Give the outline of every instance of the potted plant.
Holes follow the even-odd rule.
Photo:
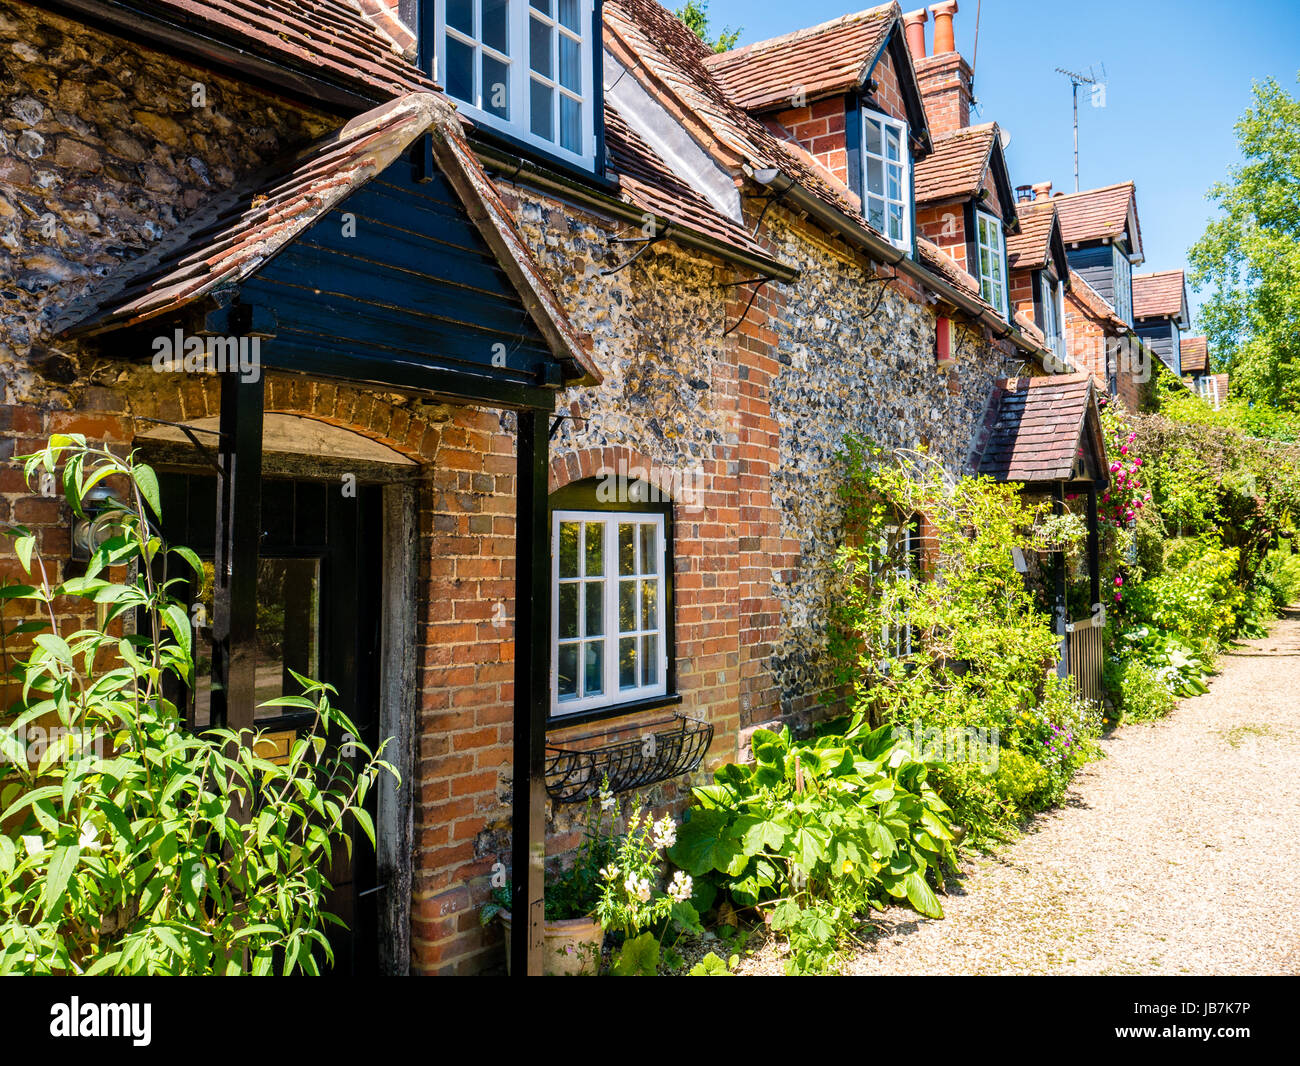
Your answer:
[[[594,975],[599,969],[604,934],[601,921],[593,915],[601,897],[602,883],[600,872],[613,848],[613,825],[608,836],[601,834],[601,813],[614,807],[613,796],[603,788],[600,794],[600,813],[594,809],[595,797],[588,800],[585,814],[587,825],[573,865],[548,882],[545,891],[544,975]],[[511,968],[512,884],[508,881],[494,890],[479,914],[484,925],[498,918],[505,930],[507,974]]]

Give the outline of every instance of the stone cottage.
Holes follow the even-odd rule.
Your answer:
[[[756,725],[813,720],[827,691],[827,571],[841,532],[839,449],[850,431],[896,449],[926,448],[956,474],[978,470],[994,427],[1000,449],[1029,447],[1000,413],[1023,379],[1065,367],[1039,314],[1014,301],[1006,244],[1022,227],[995,131],[978,131],[976,179],[952,188],[964,235],[925,231],[919,176],[965,134],[970,73],[951,45],[955,0],[934,6],[935,54],[926,58],[923,22],[892,3],[718,57],[654,0],[536,0],[488,5],[322,0],[254,7],[238,0],[156,0],[145,15],[108,2],[0,0],[0,178],[1,446],[7,459],[60,430],[139,450],[163,475],[165,533],[212,561],[212,672],[189,697],[188,725],[255,725],[289,737],[296,723],[259,717],[257,703],[280,692],[288,669],[316,668],[371,737],[391,737],[404,780],[376,796],[377,849],[337,873],[333,907],[350,921],[339,965],[354,972],[468,973],[499,966],[500,932],[481,928],[475,911],[507,870],[513,877],[515,973],[538,971],[544,858],[561,863],[580,831],[573,813],[608,772],[659,810],[680,807],[700,773],[741,757]],[[69,516],[61,501],[32,496],[10,463],[0,500],[4,519],[38,527],[47,556],[67,557]],[[267,601],[321,605],[272,642],[257,631],[255,607]],[[218,367],[208,355],[245,353]]]

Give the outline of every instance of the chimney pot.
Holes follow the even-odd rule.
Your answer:
[[[903,14],[903,23],[908,49],[914,62],[926,58],[925,24],[928,20],[928,15],[925,7]]]
[[[1034,183],[1033,186],[1034,200],[1050,198],[1052,193],[1052,182],[1049,181]]]
[[[935,24],[933,54],[935,56],[951,53],[955,51],[955,42],[953,28],[953,17],[958,10],[958,0],[945,0],[945,2],[929,6],[929,11],[933,16]]]

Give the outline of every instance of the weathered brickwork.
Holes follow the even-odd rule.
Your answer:
[[[848,184],[848,165],[846,143],[846,97],[836,96],[777,113],[773,118],[828,171],[843,183]]]
[[[972,73],[966,61],[956,51],[915,60],[914,64],[922,93],[930,132],[933,137],[970,126],[971,85]]]

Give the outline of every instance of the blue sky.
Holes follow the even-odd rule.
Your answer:
[[[1060,191],[1074,188],[1070,85],[1054,68],[1106,71],[1105,107],[1094,108],[1080,89],[1080,188],[1089,188],[1132,178],[1137,182],[1139,215],[1146,259],[1139,272],[1185,267],[1186,249],[1199,237],[1214,210],[1204,194],[1239,159],[1232,125],[1251,102],[1251,81],[1272,75],[1293,94],[1300,65],[1300,3],[1295,0],[1092,0],[1066,3],[1059,0],[981,0],[978,53],[974,51],[977,0],[963,0],[954,23],[958,50],[975,64],[975,91],[980,109],[973,122],[994,120],[1011,133],[1007,162],[1015,185],[1050,179]],[[751,43],[873,5],[862,0],[802,0],[797,4],[766,0],[709,0],[712,28],[744,27],[739,44]],[[933,24],[927,23],[927,47],[932,47]],[[1196,292],[1189,293],[1194,308],[1199,302]],[[903,3],[905,11],[921,4]]]

